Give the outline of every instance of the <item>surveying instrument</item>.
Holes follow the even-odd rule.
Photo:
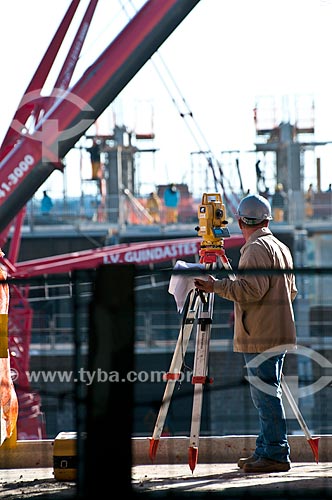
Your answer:
[[[149,453],[151,460],[154,460],[175,385],[180,378],[184,357],[196,318],[197,320],[197,327],[194,362],[192,381],[194,388],[190,441],[188,455],[189,466],[193,473],[197,463],[198,455],[198,444],[201,419],[204,385],[211,382],[208,376],[208,359],[213,311],[214,299],[214,293],[205,294],[193,288],[188,295],[188,310],[179,334],[169,371],[165,376],[166,385],[161,406],[150,443]],[[231,237],[227,226],[226,211],[220,194],[216,193],[211,194],[203,193],[202,202],[198,207],[199,226],[195,228],[202,239],[199,254],[200,258],[199,262],[208,270],[217,268],[221,264],[226,269],[232,271],[224,250],[224,237]],[[230,279],[236,278],[230,271]]]
[[[169,371],[165,375],[166,386],[152,437],[150,441],[149,453],[150,459],[154,460],[176,382],[180,379],[183,362],[195,321],[197,325],[193,371],[191,382],[194,386],[191,427],[188,454],[188,462],[192,473],[197,465],[198,455],[198,447],[201,419],[204,385],[213,381],[208,377],[208,360],[214,301],[214,293],[206,293],[196,290],[194,284],[187,297],[188,307],[186,315],[182,323]],[[224,249],[224,237],[231,237],[227,226],[226,211],[220,194],[216,193],[209,194],[203,193],[202,202],[198,208],[199,226],[195,228],[202,240],[199,252],[200,264],[203,264],[205,270],[211,270],[221,266],[228,271],[228,275],[231,280],[236,279]],[[319,437],[312,437],[301,413],[292,395],[283,375],[281,379],[281,387],[301,427],[318,463],[318,449]]]

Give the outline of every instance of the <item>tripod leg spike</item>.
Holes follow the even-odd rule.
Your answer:
[[[149,455],[150,458],[152,462],[154,461],[156,456],[157,450],[159,443],[159,439],[155,439],[151,438],[150,440]]]
[[[312,438],[308,439],[309,444],[312,450],[317,464],[318,464],[319,460],[318,445],[319,447],[319,437],[314,437],[316,438]]]
[[[197,464],[198,456],[198,447],[194,446],[190,447],[189,446],[188,454],[188,458],[189,466],[193,474],[195,468]]]

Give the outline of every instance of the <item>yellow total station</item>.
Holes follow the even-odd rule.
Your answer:
[[[199,226],[197,227],[198,235],[203,238],[202,247],[206,246],[219,247],[223,245],[223,238],[231,236],[227,227],[228,222],[226,219],[226,210],[219,193],[204,193],[202,197],[202,201],[198,208],[198,212]]]

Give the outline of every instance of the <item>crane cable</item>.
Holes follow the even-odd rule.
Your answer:
[[[221,164],[216,157],[211,148],[207,140],[197,122],[194,118],[193,113],[187,103],[175,81],[172,75],[168,69],[159,52],[157,52],[159,59],[172,83],[177,91],[186,110],[183,112],[180,106],[176,101],[169,88],[162,76],[154,60],[151,61],[154,67],[166,89],[181,118],[183,118],[200,152],[205,156],[208,165],[211,170],[216,190],[218,190],[218,183],[220,184],[225,198],[231,206],[232,204],[227,195],[224,183],[224,175]],[[230,191],[234,194],[234,190],[229,181],[227,180]],[[201,147],[202,142],[200,142],[198,136],[199,136],[205,145],[205,149]],[[215,166],[216,163],[219,174],[219,180],[217,176]],[[195,132],[189,122],[189,119],[196,128]],[[235,207],[231,208],[235,210]]]

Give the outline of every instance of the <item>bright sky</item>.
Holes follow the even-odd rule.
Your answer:
[[[227,185],[237,190],[240,185],[234,157],[226,154],[228,150],[252,151],[256,138],[253,119],[253,109],[257,100],[264,97],[277,104],[282,103],[280,118],[289,118],[287,102],[292,108],[296,100],[312,96],[315,102],[315,140],[332,141],[330,118],[332,114],[332,76],[330,68],[330,57],[332,45],[332,0],[280,0],[276,1],[256,0],[202,0],[164,43],[156,55],[143,67],[98,121],[100,133],[112,133],[113,119],[138,133],[153,131],[157,137],[153,144],[159,152],[141,154],[137,165],[143,193],[147,193],[157,184],[172,182],[188,182],[190,190],[199,191],[213,185],[207,174],[206,161],[196,152],[209,148],[222,163]],[[2,5],[0,36],[3,69],[0,135],[2,139],[23,93],[49,44],[71,0],[46,1],[42,0],[12,0]],[[100,0],[75,78],[76,80],[111,41],[128,18],[122,6],[132,15],[134,5],[138,10],[144,0]],[[256,155],[240,154],[240,169],[245,188],[254,191]],[[331,180],[330,171],[332,145],[316,149],[316,156],[321,157],[323,190]],[[67,163],[67,188],[70,195],[73,176],[79,176],[79,162],[75,155]],[[62,174],[55,172],[46,183],[46,187],[55,196],[62,194]],[[306,167],[305,186],[310,182],[316,183],[315,162],[311,161]],[[193,117],[181,118],[180,113],[193,112]],[[87,5],[87,0],[81,0],[81,8]],[[274,171],[265,173],[268,181]],[[152,145],[142,143],[142,149]]]

